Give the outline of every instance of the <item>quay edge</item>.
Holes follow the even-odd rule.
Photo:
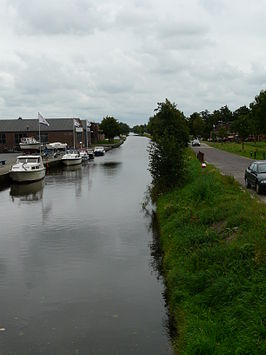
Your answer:
[[[11,160],[13,161],[9,161],[6,165],[0,167],[0,185],[5,185],[10,184],[11,180],[9,176],[9,172],[11,168],[15,161]],[[60,165],[62,164],[61,159],[61,157],[57,157],[55,158],[43,159],[44,167],[48,168],[52,166]],[[114,148],[116,148],[123,144],[126,139],[127,138],[123,138],[120,142],[112,144],[103,145],[106,151],[108,151]]]

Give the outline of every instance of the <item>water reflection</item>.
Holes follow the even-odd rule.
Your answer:
[[[152,269],[157,273],[157,279],[162,281],[164,285],[164,289],[162,294],[165,304],[165,308],[167,311],[165,316],[163,320],[163,326],[167,333],[170,339],[174,340],[177,333],[177,330],[175,326],[174,317],[170,314],[169,309],[168,298],[169,300],[167,289],[164,283],[163,260],[163,253],[160,241],[160,236],[158,219],[156,214],[153,209],[150,213],[145,209],[146,218],[149,214],[150,218],[150,224],[148,228],[152,233],[152,240],[150,244],[151,256],[151,263]]]
[[[147,221],[140,212],[140,204],[145,188],[151,182],[147,169],[146,147],[147,139],[128,138],[122,147],[86,165],[68,168],[48,169],[45,179],[45,192],[39,204],[26,204],[12,203],[10,198],[19,199],[7,191],[1,192],[0,205],[4,213],[0,214],[0,222],[3,232],[0,239],[0,303],[1,325],[9,331],[1,334],[1,354],[108,354],[171,354],[169,339],[164,325],[166,314],[161,295],[164,283],[156,278],[150,266],[150,250],[148,246],[153,236],[146,228]]]
[[[20,201],[27,202],[35,202],[41,200],[43,196],[44,180],[40,180],[32,183],[22,184],[12,184],[10,188],[10,195],[12,198],[13,203],[17,197]]]
[[[157,274],[157,279],[163,278],[163,273],[162,262],[163,254],[161,249],[159,232],[159,228],[158,221],[156,213],[153,210],[150,215],[150,224],[149,229],[151,230],[152,234],[152,240],[150,244],[151,255],[152,257],[151,261],[151,265],[153,269]]]
[[[63,170],[63,175],[68,178],[75,179],[81,179],[82,177],[82,169],[81,171],[82,166],[81,163],[80,165],[66,166],[63,167],[62,172]]]
[[[113,176],[117,174],[120,169],[122,168],[122,162],[108,161],[103,162],[105,163],[99,164],[100,168],[102,168],[105,175],[109,176]]]
[[[69,166],[61,165],[53,166],[46,170],[46,174],[49,176],[54,176],[63,175],[67,177],[75,177],[73,178],[79,177],[81,176],[82,168],[86,165],[80,164],[78,165]]]

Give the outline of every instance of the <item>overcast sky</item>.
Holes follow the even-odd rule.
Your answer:
[[[130,125],[145,123],[153,114],[158,102],[163,102],[167,98],[176,103],[178,108],[187,115],[207,109],[211,111],[227,104],[232,111],[243,105],[248,105],[261,90],[266,89],[266,0],[71,0],[0,0],[0,118],[37,118],[38,110],[46,117],[70,117],[74,116],[100,122],[104,116],[110,115]]]

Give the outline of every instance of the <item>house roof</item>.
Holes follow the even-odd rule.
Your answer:
[[[38,119],[24,119],[18,118],[20,119],[0,119],[0,132],[25,132],[27,131],[32,132],[39,131],[39,123]],[[45,118],[48,123],[49,123],[49,127],[40,123],[40,131],[73,131],[73,118]],[[86,126],[86,120],[82,120],[78,118],[74,118],[82,124],[84,130]]]

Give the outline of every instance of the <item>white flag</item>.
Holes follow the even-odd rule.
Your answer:
[[[40,125],[41,124],[43,124],[49,127],[49,124],[43,116],[38,112],[38,117]]]
[[[75,119],[74,118],[73,123],[75,127],[79,127],[80,126],[79,122]]]

